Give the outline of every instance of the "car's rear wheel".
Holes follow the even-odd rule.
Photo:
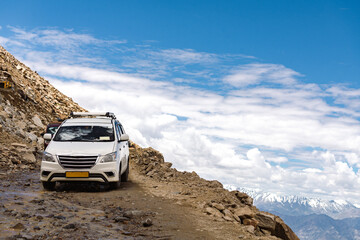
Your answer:
[[[55,188],[56,182],[50,182],[42,181],[43,188],[46,190],[51,191],[55,190]]]
[[[121,182],[127,182],[128,181],[129,169],[129,160],[128,158],[127,167],[125,171],[121,176]]]

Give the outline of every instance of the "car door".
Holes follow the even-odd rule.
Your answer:
[[[129,153],[128,148],[128,141],[121,141],[117,144],[119,144],[119,151],[121,163],[121,171],[124,172],[126,170],[127,166],[127,157]],[[123,129],[121,129],[121,125],[119,124],[116,125],[117,131],[118,133],[119,131],[119,140],[121,136],[123,133],[124,135]]]

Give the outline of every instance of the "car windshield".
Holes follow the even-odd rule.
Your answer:
[[[105,142],[114,141],[114,134],[113,129],[111,125],[107,126],[64,126],[59,129],[56,134],[53,140],[56,141],[88,141]]]

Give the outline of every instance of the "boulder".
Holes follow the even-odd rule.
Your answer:
[[[291,229],[290,227],[285,224],[281,218],[277,217],[275,219],[276,224],[275,225],[275,231],[274,235],[282,239],[287,240],[299,240],[299,239],[296,235]]]
[[[259,222],[258,226],[263,229],[265,229],[271,231],[273,234],[275,231],[275,216],[269,213],[263,212],[259,212],[255,215],[255,219]]]
[[[220,211],[226,210],[225,209],[225,208],[222,204],[218,203],[211,203],[211,206],[215,208]]]
[[[31,142],[37,142],[38,138],[37,137],[34,133],[26,133],[26,134],[28,138],[28,140],[29,138]]]
[[[205,210],[206,213],[210,215],[212,215],[218,218],[222,218],[223,216],[221,212],[214,208],[208,207],[206,207]]]
[[[250,225],[254,227],[255,229],[257,228],[259,223],[256,219],[252,218],[248,219],[244,219],[243,222],[244,225]]]
[[[39,127],[42,128],[44,128],[44,126],[41,120],[38,116],[39,115],[35,115],[32,119],[33,123]]]
[[[226,209],[222,211],[224,212],[223,213],[225,216],[226,217],[229,219],[231,219],[227,221],[233,221],[235,220],[239,222],[239,218],[236,219],[236,218],[232,213],[230,210]],[[228,219],[224,219],[226,220]]]
[[[246,219],[247,218],[253,218],[255,215],[254,211],[248,206],[243,206],[245,207],[241,207],[239,208],[233,209],[233,214],[238,217],[242,220]]]
[[[237,191],[232,191],[241,203],[246,204],[244,205],[252,206],[253,204],[253,199],[245,193]]]
[[[26,163],[36,163],[36,158],[33,153],[29,152],[28,152],[22,155],[23,162],[24,161]]]

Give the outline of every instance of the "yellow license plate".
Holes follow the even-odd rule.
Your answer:
[[[71,178],[85,178],[89,177],[89,172],[66,172],[66,177]]]

